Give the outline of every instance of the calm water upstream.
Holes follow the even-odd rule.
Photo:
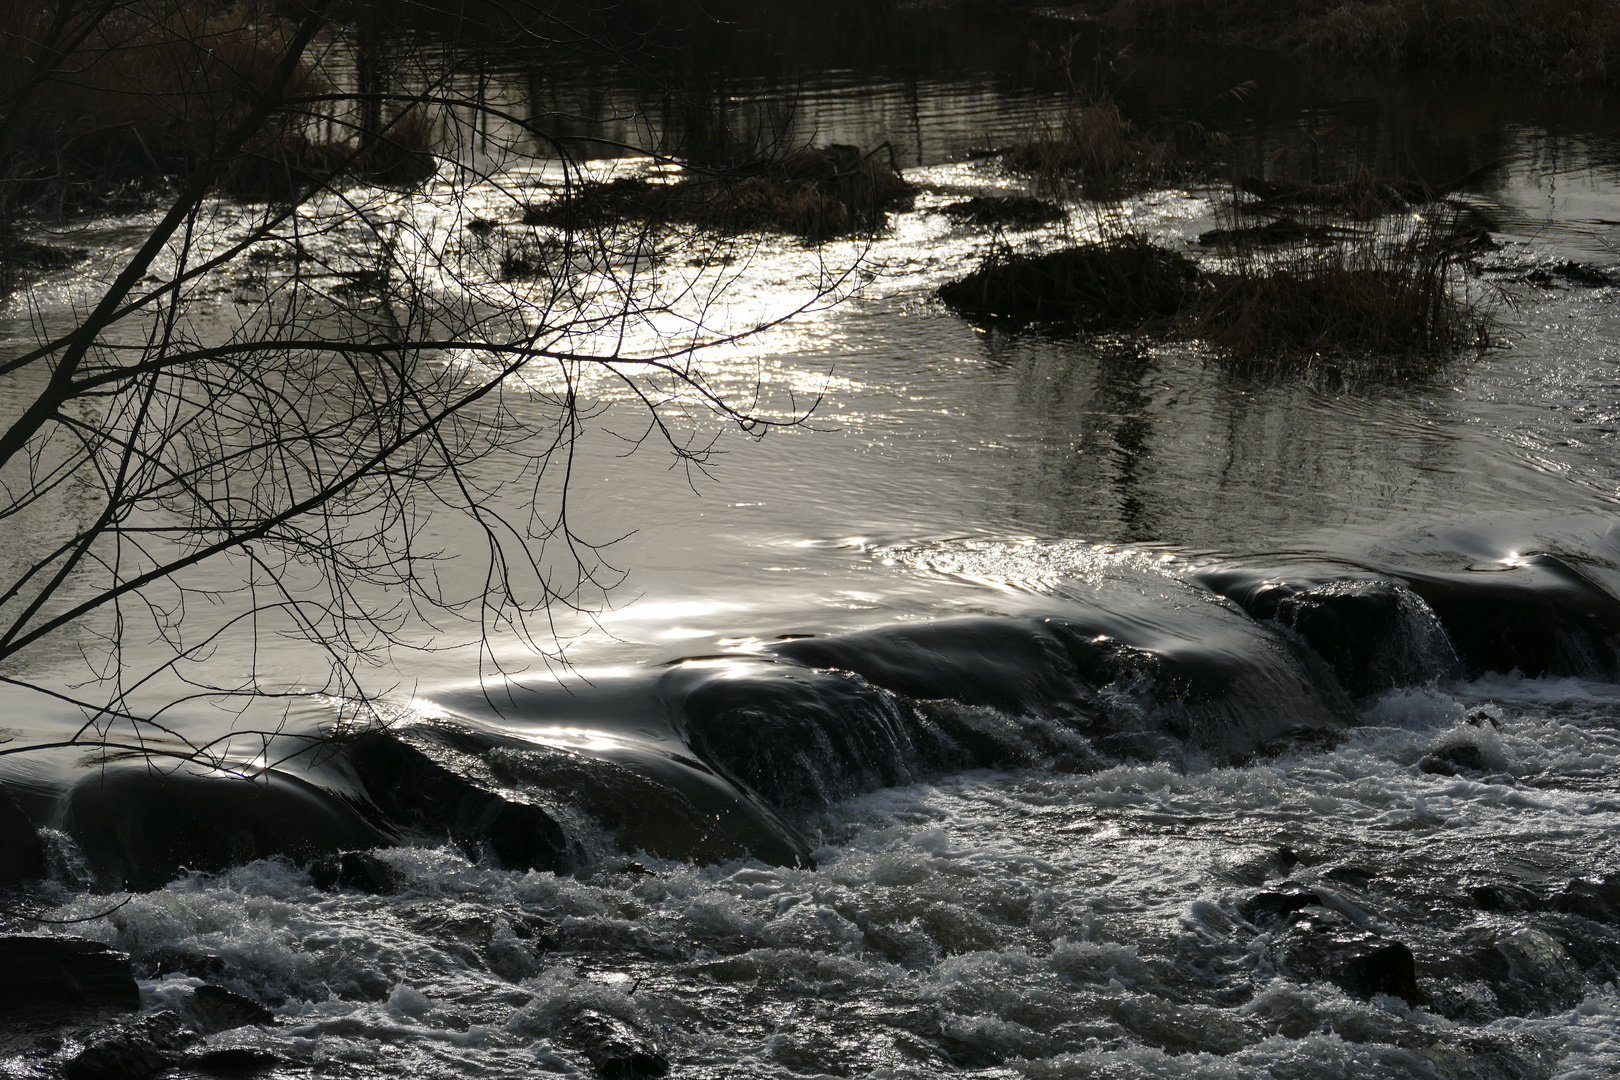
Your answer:
[[[998,237],[936,212],[964,194],[1022,191],[1015,177],[967,152],[1033,131],[1061,99],[1018,68],[1022,37],[984,31],[979,52],[922,39],[890,52],[829,36],[760,50],[737,47],[722,93],[821,142],[892,143],[921,195],[872,246],[749,239],[724,302],[743,314],[790,308],[816,265],[864,258],[872,274],[856,296],[709,357],[717,384],[746,394],[758,381],[783,411],[815,401],[807,424],[760,439],[723,431],[711,475],[685,474],[655,445],[623,453],[639,415],[606,378],[584,389],[609,404],[575,468],[573,522],[629,575],[596,618],[561,622],[573,668],[550,671],[513,640],[488,646],[519,678],[479,685],[475,650],[404,649],[377,685],[394,688],[403,743],[488,790],[543,807],[560,824],[574,869],[517,871],[451,843],[377,847],[387,889],[317,888],[307,862],[269,857],[214,874],[140,864],[95,822],[169,805],[118,770],[44,757],[0,766],[49,833],[55,876],[42,895],[58,919],[90,915],[140,889],[110,916],[65,928],[132,954],[145,1010],[190,1009],[192,987],[219,984],[271,1006],[278,1022],[210,1035],[207,1046],[257,1048],[274,1077],[593,1075],[590,1023],[609,1024],[667,1057],[671,1076],[1573,1078],[1620,1072],[1620,288],[1526,281],[1535,266],[1620,264],[1620,124],[1609,98],[1559,95],[1140,53],[1120,63],[1115,88],[1130,112],[1233,132],[1233,160],[1284,148],[1451,178],[1495,163],[1458,195],[1492,221],[1497,242],[1466,287],[1495,307],[1506,347],[1464,356],[1416,383],[1241,376],[1195,345],[980,329],[945,310],[931,290],[970,268]],[[1221,190],[1152,191],[1123,205],[1131,227],[1196,252]],[[46,319],[69,309],[139,231],[140,218],[88,222],[74,242],[94,249],[90,267],[41,281],[30,296]],[[285,773],[358,799],[381,766],[301,755]],[[46,736],[69,717],[14,694],[2,722],[15,738]],[[8,1076],[47,1076],[67,1050],[9,1043]],[[640,88],[607,80],[590,116],[631,116]],[[1064,226],[1005,234],[1032,249],[1095,228],[1080,208]],[[0,349],[31,341],[30,311],[16,298],[0,320]],[[260,641],[258,661],[307,683],[300,650]],[[328,722],[329,702],[296,703],[288,737]],[[237,718],[199,712],[178,717],[193,734],[222,734]],[[236,804],[197,787],[185,812],[232,814]],[[74,671],[67,649],[31,672]],[[559,83],[545,106],[579,116]]]

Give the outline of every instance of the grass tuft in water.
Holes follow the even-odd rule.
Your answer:
[[[1463,349],[1489,347],[1491,322],[1482,307],[1457,289],[1458,246],[1429,229],[1402,238],[1370,238],[1270,252],[1254,246],[1227,250],[1219,268],[1208,272],[1184,255],[1133,235],[1036,255],[993,250],[969,276],[941,287],[937,293],[950,308],[972,317],[1073,325],[1086,329],[1154,330],[1209,343],[1228,361],[1302,369],[1354,359],[1359,371],[1395,375],[1418,373]]]
[[[1458,293],[1455,250],[1442,239],[1423,229],[1416,235],[1396,240],[1374,238],[1324,245],[1302,246],[1275,254],[1244,250],[1219,270],[1205,274],[1196,302],[1183,311],[1181,332],[1207,341],[1233,360],[1275,360],[1293,364],[1318,358],[1357,356],[1382,359],[1378,367],[1405,369],[1464,350],[1490,346],[1490,321],[1479,305]]]
[[[881,146],[869,154],[854,146],[837,145],[803,150],[781,159],[722,171],[692,172],[673,184],[639,176],[584,184],[562,199],[528,208],[524,223],[570,227],[624,218],[692,225],[729,234],[757,231],[782,232],[814,242],[846,234],[879,232],[886,224],[888,211],[910,208],[915,192]]]
[[[1077,195],[1088,200],[1111,199],[1168,177],[1176,156],[1171,143],[1154,139],[1136,128],[1112,100],[1104,99],[1075,102],[1056,126],[1004,152],[1002,161],[1010,170],[1032,177],[1039,189],[1065,197]]]
[[[1196,288],[1199,276],[1197,265],[1187,257],[1131,234],[1106,241],[1038,254],[1021,254],[1002,249],[993,250],[972,274],[940,287],[937,295],[954,310],[974,316],[1073,324],[1088,328],[1136,327],[1176,318]]]

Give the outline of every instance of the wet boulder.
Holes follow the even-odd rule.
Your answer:
[[[1239,910],[1245,919],[1256,926],[1265,927],[1284,922],[1295,913],[1312,906],[1319,906],[1321,902],[1319,895],[1289,882],[1278,889],[1259,893],[1239,905]]]
[[[660,1077],[669,1072],[669,1061],[656,1047],[647,1035],[622,1019],[592,1009],[581,1009],[570,1019],[565,1030],[566,1037],[577,1046],[598,1075],[613,1080],[633,1080],[644,1077]]]
[[[115,1027],[88,1042],[80,1052],[66,1062],[63,1072],[66,1080],[142,1080],[166,1071],[175,1064],[181,1051],[198,1037],[183,1026],[177,1014],[164,1010]]]
[[[103,768],[73,786],[65,801],[64,826],[80,847],[99,884],[106,888],[148,891],[162,887],[187,870],[215,872],[267,857],[282,856],[301,862],[323,853],[376,846],[386,838],[338,797],[291,775],[270,771],[249,778],[158,771],[145,767]]]
[[[1418,770],[1428,774],[1450,776],[1490,771],[1495,764],[1488,753],[1477,744],[1465,742],[1442,747],[1422,757],[1417,763]]]
[[[194,989],[188,996],[186,1007],[199,1029],[207,1035],[250,1025],[270,1025],[275,1023],[275,1014],[257,1002],[219,986],[205,984]]]
[[[694,672],[699,680],[682,697],[687,741],[699,757],[778,808],[819,808],[856,793],[920,780],[926,754],[918,745],[921,723],[917,715],[893,695],[845,672],[821,671],[785,664],[758,665],[744,674],[731,670],[713,674]]]
[[[1583,570],[1578,561],[1549,553],[1537,553],[1485,569],[1446,573],[1399,572],[1402,579],[1438,616],[1459,657],[1464,676],[1475,677],[1486,672],[1520,672],[1526,676],[1620,676],[1620,650],[1615,641],[1620,632],[1620,601]]]
[[[1530,927],[1475,926],[1464,931],[1456,945],[1454,963],[1462,974],[1489,984],[1502,1011],[1512,1015],[1537,1015],[1561,1011],[1578,1003],[1586,994],[1586,978],[1562,944],[1546,932]]]
[[[1014,718],[1035,718],[1085,737],[1099,752],[1115,759],[1171,757],[1192,748],[1219,760],[1238,760],[1276,744],[1320,734],[1331,737],[1349,723],[1353,712],[1336,687],[1323,687],[1298,649],[1237,613],[1204,604],[1190,612],[1199,619],[1182,635],[1102,610],[1081,607],[1044,616],[968,617],[898,625],[832,637],[799,639],[772,646],[773,653],[808,666],[849,671],[912,702],[979,765],[1007,764],[1007,757],[982,757],[1005,752],[1003,739],[977,739],[968,714],[934,706],[941,700]]]
[[[447,839],[474,850],[487,849],[506,869],[567,871],[575,861],[561,826],[539,806],[510,800],[480,787],[430,758],[425,752],[386,732],[372,731],[344,741],[339,748],[340,756],[359,780],[371,804],[386,825],[435,839]]]
[[[80,1010],[107,1008],[131,1010],[139,1008],[139,995],[128,956],[98,942],[68,937],[0,936],[0,1005],[0,1018],[40,1015],[58,1015]]]
[[[1453,673],[1457,663],[1439,622],[1416,595],[1400,584],[1385,580],[1344,580],[1277,597],[1272,618],[1297,633],[1327,662],[1345,690],[1356,698],[1399,686],[1418,685]]]
[[[1279,934],[1275,944],[1283,968],[1303,979],[1324,979],[1363,999],[1383,995],[1399,998],[1414,1006],[1428,1004],[1428,998],[1417,985],[1415,959],[1408,946],[1356,927],[1337,913],[1317,907],[1304,907],[1289,916],[1288,927]]]
[[[390,865],[371,853],[360,851],[346,851],[316,858],[310,865],[311,882],[322,891],[349,889],[373,895],[396,893],[401,883],[400,876]]]
[[[180,1065],[213,1075],[234,1076],[249,1075],[270,1070],[283,1063],[283,1059],[274,1053],[247,1047],[227,1047],[186,1056]]]
[[[1552,898],[1550,905],[1554,910],[1583,917],[1598,922],[1620,926],[1620,873],[1604,876],[1574,880]]]
[[[0,889],[43,877],[46,872],[46,860],[44,847],[37,830],[13,794],[0,785]]]

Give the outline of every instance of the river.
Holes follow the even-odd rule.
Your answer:
[[[1463,286],[1494,312],[1501,344],[1411,381],[1240,373],[1198,343],[977,327],[943,308],[931,290],[970,269],[998,237],[937,212],[965,194],[1023,191],[1020,180],[969,151],[1015,138],[1054,113],[1062,93],[1012,68],[1023,38],[967,20],[976,50],[915,34],[904,51],[813,35],[757,74],[732,56],[727,91],[823,142],[892,143],[919,198],[873,243],[754,237],[724,302],[743,313],[792,307],[811,269],[860,261],[870,271],[855,294],[706,358],[715,384],[746,393],[757,381],[784,416],[814,401],[805,423],[763,437],[722,429],[710,471],[684,472],[654,443],[624,454],[640,414],[603,379],[583,387],[610,405],[575,461],[572,520],[627,575],[590,618],[558,612],[568,665],[548,664],[515,639],[435,651],[424,627],[381,675],[409,744],[484,788],[545,808],[566,837],[571,868],[511,870],[449,842],[378,847],[387,889],[317,888],[307,861],[275,857],[150,883],[106,917],[64,928],[131,954],[145,1011],[186,1009],[192,987],[217,983],[272,1007],[278,1022],[210,1035],[207,1046],[263,1050],[270,1076],[591,1074],[580,1017],[606,1017],[667,1058],[672,1076],[1300,1077],[1593,1078],[1620,1070],[1620,377],[1620,288],[1526,275],[1568,261],[1612,270],[1620,237],[1620,131],[1608,98],[1138,50],[1113,68],[1127,112],[1233,131],[1233,161],[1309,152],[1437,177],[1484,171],[1456,195],[1491,221],[1497,244]],[[127,895],[59,808],[74,764],[6,764],[48,836],[54,876],[39,895],[56,919],[93,915]],[[1119,209],[1132,228],[1196,253],[1230,189],[1201,183],[1131,196]],[[32,302],[66,311],[146,220],[139,215],[82,224],[90,265],[41,280]],[[311,682],[300,647],[235,641],[291,683]],[[1033,248],[1094,229],[1092,211],[1075,207],[1068,222],[1007,235]],[[39,738],[65,720],[14,694],[6,727]],[[318,787],[350,792],[364,766],[288,765]],[[636,116],[638,84],[608,81],[596,115]],[[28,340],[30,311],[14,298],[0,329],[6,349]],[[293,705],[292,728],[319,730],[334,706],[316,697]],[[7,1061],[12,1076],[48,1075],[57,1059],[31,1050]],[[238,719],[200,713],[181,720],[207,735]],[[71,650],[39,659],[37,671],[70,670]],[[1406,949],[1416,983],[1384,972]]]

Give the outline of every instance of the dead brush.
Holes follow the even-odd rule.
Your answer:
[[[1039,189],[1066,199],[1076,195],[1089,200],[1113,199],[1168,176],[1175,157],[1172,143],[1158,141],[1137,130],[1113,101],[1107,99],[1072,106],[1056,127],[1004,152],[1003,163],[1008,169],[1031,176]]]
[[[529,207],[524,217],[525,224],[569,227],[621,218],[694,226],[730,234],[755,231],[787,233],[815,242],[842,235],[877,232],[886,225],[888,211],[910,208],[915,190],[883,152],[885,146],[864,155],[857,147],[838,145],[802,150],[782,159],[723,171],[692,171],[674,184],[638,177],[580,184],[562,199]]]
[[[1464,349],[1490,346],[1492,320],[1479,303],[1459,295],[1456,247],[1425,228],[1410,236],[1368,238],[1319,246],[1305,245],[1281,253],[1244,249],[1231,254],[1225,267],[1207,275],[1198,296],[1182,313],[1181,332],[1207,341],[1231,359],[1243,362],[1273,362],[1296,366],[1316,360],[1358,360],[1364,368],[1392,373],[1418,370]]]
[[[998,247],[972,273],[937,290],[946,305],[965,315],[1028,322],[1062,323],[1089,329],[1127,328],[1132,330],[1172,322],[1196,290],[1199,276],[1194,261],[1133,234],[1041,254],[1020,254]]]

